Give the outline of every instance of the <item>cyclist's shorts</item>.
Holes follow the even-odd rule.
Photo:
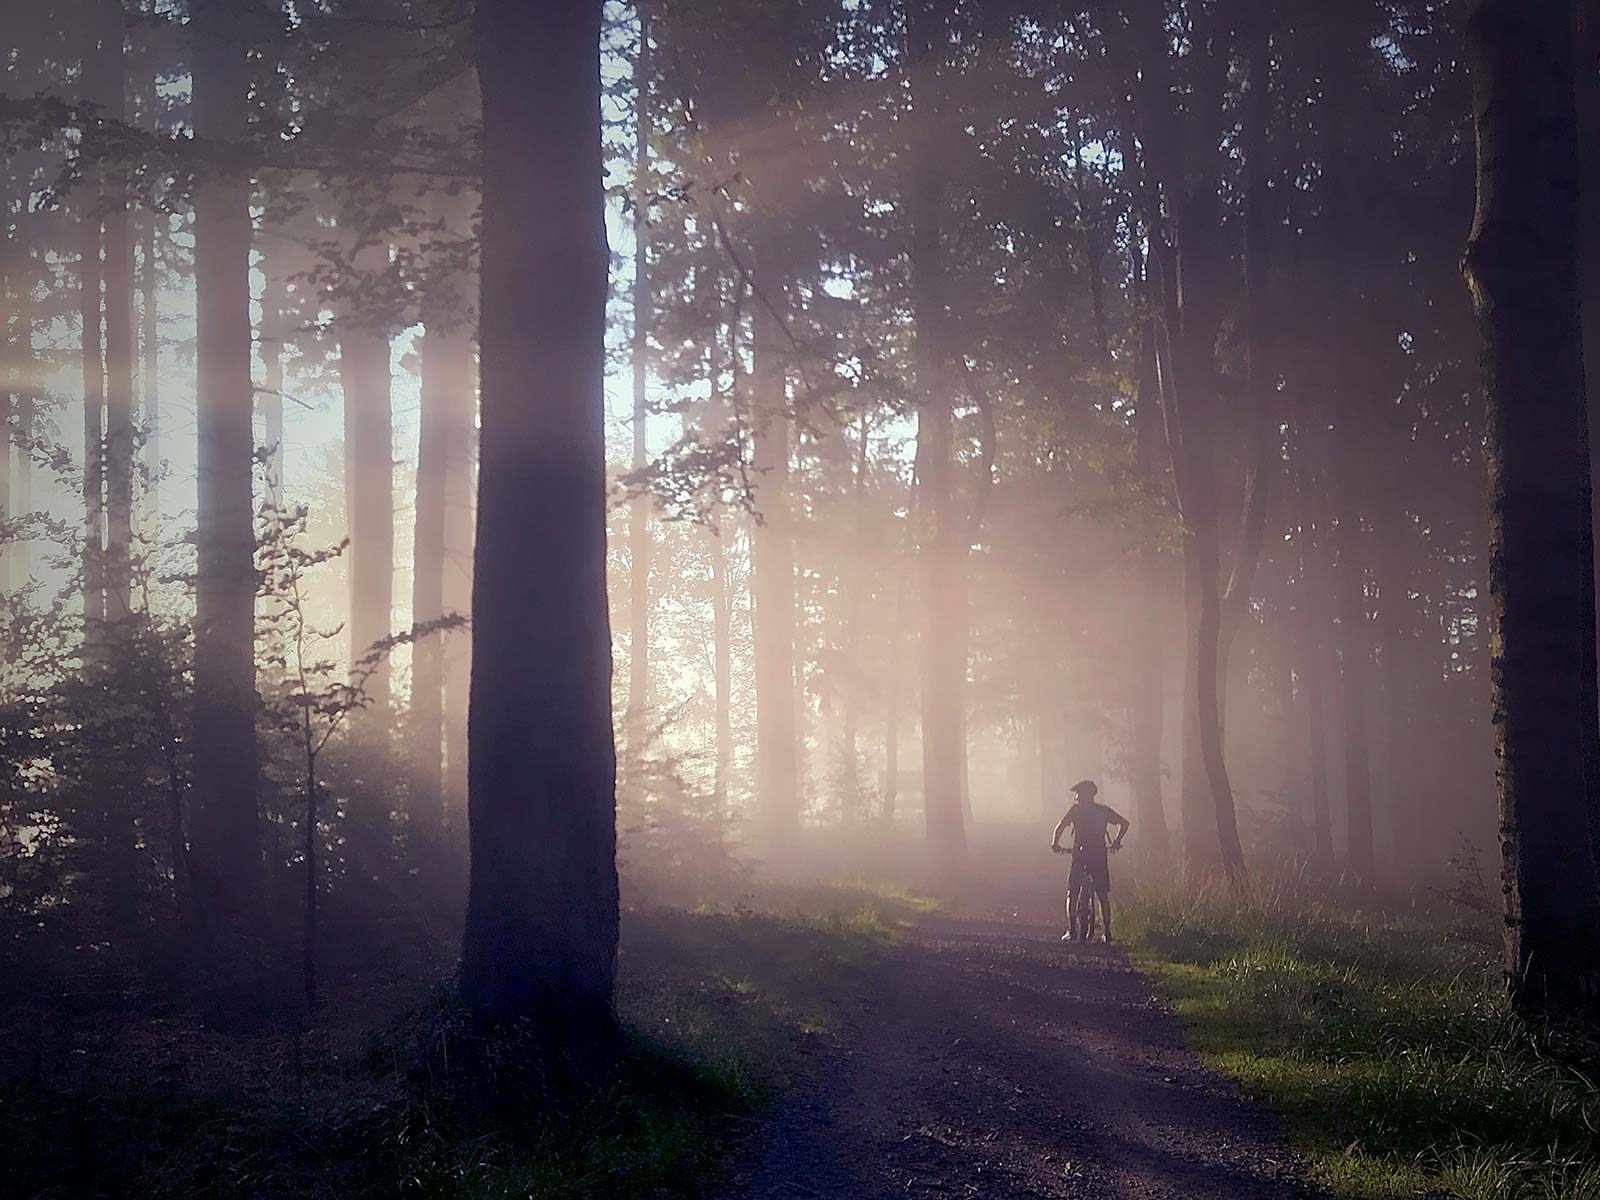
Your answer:
[[[1077,849],[1074,853],[1068,888],[1076,888],[1082,882],[1086,881],[1097,894],[1109,894],[1110,888],[1109,855],[1103,852],[1097,855],[1083,849]]]

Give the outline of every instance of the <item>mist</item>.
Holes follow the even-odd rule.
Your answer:
[[[1600,347],[1600,94],[1592,4],[1451,3],[576,0],[0,0],[0,1011],[24,1051],[0,1081],[43,1150],[16,1194],[765,1196],[824,1161],[816,1195],[1030,1194],[1074,1177],[1224,1197],[1332,1180],[1369,1149],[1411,1186],[1448,1188],[1474,1145],[1539,1195],[1592,1195],[1594,1104],[1567,1091],[1587,1067],[1600,974],[1592,406]],[[1283,1117],[1104,1086],[1106,1110],[1157,1122],[1131,1168],[1031,1136],[946,1083],[984,1072],[1043,1105],[1032,1049],[994,1034],[1023,1019],[1073,1073],[1089,1058],[1152,1063],[1186,1097],[1235,1074]],[[1563,1118],[1508,1134],[1465,1099],[1448,1132],[1360,1125],[1337,1072],[1445,1045],[1526,1066]],[[299,1130],[250,1150],[160,1133],[216,1105],[249,1130]],[[1394,1004],[1331,1033],[1307,978]],[[1266,1062],[1312,1060],[1333,1045],[1309,1118]],[[1435,994],[1459,1006],[1409,1043],[1384,1034]],[[58,1134],[65,1118],[129,1123],[95,1152]],[[670,1126],[683,1136],[644,1168],[620,1150]],[[938,1171],[902,1158],[932,1129],[949,1132]],[[109,1107],[110,1079],[183,1079]],[[983,1174],[994,1139],[1017,1148],[1005,1184]],[[916,1098],[895,1126],[881,1079]],[[1160,1184],[1163,1137],[1186,1166]],[[894,1003],[896,1036],[861,1036]]]

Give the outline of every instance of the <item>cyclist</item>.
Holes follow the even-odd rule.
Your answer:
[[[1119,851],[1131,823],[1108,806],[1096,802],[1099,787],[1090,780],[1082,780],[1070,788],[1076,800],[1053,831],[1052,850],[1056,853],[1066,852],[1061,844],[1062,835],[1069,825],[1073,828],[1073,862],[1069,876],[1066,899],[1067,932],[1062,935],[1062,941],[1075,940],[1078,928],[1074,918],[1081,915],[1076,911],[1078,890],[1086,885],[1098,899],[1103,917],[1105,942],[1112,941],[1109,862],[1108,853]],[[1115,840],[1108,840],[1111,826],[1119,828]]]

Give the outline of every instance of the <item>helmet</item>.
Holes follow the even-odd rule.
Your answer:
[[[1073,785],[1070,791],[1078,796],[1093,799],[1098,793],[1098,786],[1092,781],[1085,779]]]

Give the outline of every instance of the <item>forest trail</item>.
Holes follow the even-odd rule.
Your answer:
[[[856,1014],[815,1069],[780,1098],[769,1118],[738,1154],[730,1178],[712,1193],[719,1200],[880,1200],[914,1198],[1238,1200],[1318,1196],[1296,1180],[1273,1115],[1203,1068],[1184,1046],[1177,1021],[1154,997],[1117,946],[1065,947],[1056,929],[1020,921],[937,916],[923,923],[888,955]]]

